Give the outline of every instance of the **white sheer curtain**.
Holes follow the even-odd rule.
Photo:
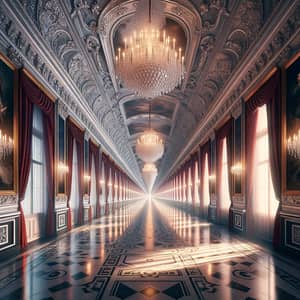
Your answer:
[[[71,187],[70,200],[70,207],[72,210],[72,225],[76,224],[78,223],[78,219],[79,199],[79,182],[78,165],[78,161],[77,148],[76,141],[77,140],[73,139],[73,152],[72,173]]]
[[[90,198],[90,202],[92,209],[92,218],[95,218],[96,216],[97,197],[96,184],[96,178],[95,163],[94,156],[92,156],[91,171],[91,183]]]
[[[222,151],[222,157],[221,176],[221,180],[220,184],[221,184],[220,189],[221,193],[220,196],[220,220],[219,220],[222,224],[226,224],[228,223],[228,219],[230,204],[231,204],[230,199],[229,189],[228,174],[228,166],[227,145],[227,140],[228,139],[224,138],[221,143]]]
[[[254,154],[254,170],[253,177],[254,175],[253,200],[252,208],[249,212],[249,217],[254,221],[250,223],[253,225],[252,231],[256,238],[262,239],[268,241],[272,241],[274,222],[276,213],[278,206],[278,201],[276,200],[271,176],[269,158],[269,150],[267,113],[266,104],[258,109],[258,115],[256,131],[256,138]]]
[[[32,146],[30,171],[24,199],[22,203],[24,213],[26,222],[26,230],[28,243],[29,242],[33,241],[43,236],[45,231],[45,222],[47,207],[47,192],[45,158],[44,140],[43,121],[43,116],[42,112],[38,107],[34,106],[33,109]]]
[[[204,217],[207,217],[208,215],[208,207],[210,202],[209,189],[209,178],[208,161],[208,155],[206,152],[205,157],[204,167],[203,182],[203,197],[202,202],[203,200]]]

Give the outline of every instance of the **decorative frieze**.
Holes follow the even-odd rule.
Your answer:
[[[67,106],[63,101],[59,100],[58,101],[58,113],[65,121],[66,119],[69,115],[70,115],[69,110]]]
[[[282,195],[282,204],[284,205],[291,206],[295,206],[300,207],[300,195],[285,195],[287,196]]]
[[[16,195],[0,195],[0,211],[4,213],[8,212],[15,211],[18,209],[18,196]]]
[[[241,98],[240,100],[235,102],[236,103],[232,106],[231,110],[231,114],[234,119],[236,119],[240,117],[242,113],[242,107],[243,109],[242,100]]]

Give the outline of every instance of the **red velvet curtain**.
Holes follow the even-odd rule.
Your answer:
[[[20,219],[20,244],[23,249],[27,244],[27,239],[25,218],[21,204],[24,198],[30,172],[31,158],[32,133],[33,105],[39,106],[43,114],[43,124],[45,135],[44,146],[45,144],[45,152],[47,172],[48,198],[47,221],[46,234],[49,236],[54,234],[54,109],[55,111],[54,104],[49,97],[42,92],[24,73],[20,73],[20,80],[19,113],[19,197]]]
[[[231,184],[232,183],[230,169],[232,165],[232,140],[233,134],[232,136],[233,124],[233,118],[230,118],[216,133],[216,160],[217,164],[216,181],[217,206],[217,220],[221,221],[220,202],[222,190],[221,192],[221,183],[222,161],[222,143],[224,138],[226,138],[227,157],[228,167],[227,172],[228,176],[229,190],[230,201],[232,201]],[[231,221],[230,211],[231,211],[229,208],[228,221],[229,226]]]
[[[270,166],[274,190],[276,198],[280,201],[281,193],[281,119],[280,115],[281,109],[281,105],[280,96],[281,92],[280,87],[280,72],[278,71],[246,102],[246,145],[250,147],[251,141],[254,141],[255,135],[255,126],[251,122],[257,118],[257,108],[267,104],[268,126]],[[279,216],[280,206],[279,207],[275,219],[273,239],[273,244],[276,248],[280,243],[280,214]],[[253,150],[246,148],[247,162],[247,171],[249,177],[249,166],[253,158]],[[250,182],[248,179],[247,196],[248,205],[251,200],[251,190],[253,183],[250,176]]]
[[[211,165],[209,164],[210,158],[210,140],[208,140],[204,145],[200,147],[200,176],[201,174],[200,183],[200,210],[202,213],[203,217],[207,217],[208,213],[208,211],[204,211],[204,175],[205,165],[205,161],[206,153],[208,156],[208,165]]]
[[[71,192],[72,174],[73,152],[73,140],[75,139],[77,153],[78,159],[78,176],[79,180],[78,184],[79,190],[79,199],[78,222],[79,225],[83,224],[83,204],[84,182],[83,174],[84,150],[84,132],[73,123],[69,117],[67,120],[67,131],[68,153],[68,164],[69,170],[67,178],[67,186],[68,206],[69,210],[68,211],[68,229],[70,230],[72,226],[71,221],[70,198]]]
[[[89,155],[90,161],[89,159],[90,165],[90,173],[91,175],[92,161],[92,157],[94,157],[95,170],[96,178],[96,195],[97,199],[96,206],[96,217],[99,217],[100,204],[99,201],[100,188],[99,163],[99,157],[100,147],[92,142],[90,138],[89,143]]]

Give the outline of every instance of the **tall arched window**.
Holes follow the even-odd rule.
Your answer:
[[[43,117],[42,111],[36,106],[34,106],[33,113],[32,141],[31,164],[30,172],[24,200],[23,203],[23,209],[26,220],[26,229],[28,242],[32,241],[41,237],[44,233],[45,216],[47,208],[46,197],[47,193],[45,159],[44,142]]]

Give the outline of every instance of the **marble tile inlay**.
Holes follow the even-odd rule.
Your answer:
[[[75,229],[71,232],[62,235],[56,240],[38,249],[32,248],[16,258],[0,263],[0,300],[9,299],[28,299],[32,300],[53,299],[81,299],[144,300],[197,299],[240,299],[244,300],[263,299],[300,299],[300,281],[299,264],[253,243],[229,234],[226,230],[198,218],[179,208],[157,200],[146,200],[117,207],[113,211],[90,224]]]

